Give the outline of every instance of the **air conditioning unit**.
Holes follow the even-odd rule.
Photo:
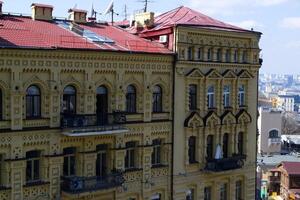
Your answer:
[[[162,43],[166,43],[168,38],[167,35],[163,35],[159,37],[159,42]]]

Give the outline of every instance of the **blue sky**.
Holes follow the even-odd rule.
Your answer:
[[[198,11],[225,22],[229,22],[248,29],[252,28],[263,33],[260,45],[262,49],[261,53],[264,60],[264,62],[260,72],[265,73],[300,74],[300,65],[297,61],[300,56],[300,0],[152,0],[148,8],[149,10],[159,14],[182,5],[188,6]],[[90,11],[93,3],[95,10],[100,12],[104,12],[105,8],[109,4],[110,0],[55,0],[2,0],[4,3],[4,12],[31,13],[30,5],[34,2],[50,4],[54,6],[54,16],[63,17],[67,17],[67,9],[77,5],[77,8],[84,9]],[[142,9],[144,4],[137,0],[115,0],[115,11],[120,14],[118,19],[124,19],[124,6],[126,3],[129,15],[135,10]],[[110,20],[110,16],[101,16],[100,18],[104,20]]]

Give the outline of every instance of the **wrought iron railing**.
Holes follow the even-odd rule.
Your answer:
[[[96,177],[98,176],[92,177],[83,177],[75,176],[65,177],[65,176],[61,178],[62,180],[61,190],[65,192],[72,193],[78,193],[107,189],[117,187],[122,185],[124,181],[123,174],[120,172],[116,173],[114,173],[101,177]]]
[[[246,157],[245,155],[233,155],[232,157],[219,159],[207,159],[205,170],[210,171],[216,172],[230,170],[242,168],[244,164],[244,159],[245,161]]]

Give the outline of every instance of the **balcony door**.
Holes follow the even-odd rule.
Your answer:
[[[107,174],[107,154],[108,146],[105,144],[101,144],[96,147],[97,151],[96,168],[96,176],[101,177],[105,177]]]
[[[107,124],[108,120],[108,91],[106,87],[105,86],[101,86],[97,88],[96,105],[96,107],[97,121],[99,125],[103,125]]]

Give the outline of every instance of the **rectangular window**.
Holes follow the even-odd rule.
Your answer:
[[[193,60],[193,47],[189,47],[188,50],[188,60]]]
[[[63,175],[66,176],[71,176],[75,175],[75,167],[76,163],[75,162],[75,158],[76,148],[74,147],[70,147],[68,148],[64,148],[63,151],[64,156],[63,171]]]
[[[238,94],[238,98],[239,106],[245,106],[245,86],[243,85],[242,84],[239,88]]]
[[[230,107],[230,87],[229,85],[225,85],[223,91],[223,105],[226,109],[226,107]]]
[[[195,136],[191,136],[190,138],[189,136],[188,146],[189,144],[188,151],[189,159],[189,163],[195,163],[196,161],[196,138]]]
[[[195,190],[193,189],[189,189],[186,193],[186,200],[195,200]]]
[[[200,48],[198,48],[198,60],[202,60],[202,49]]]
[[[235,199],[238,200],[242,200],[242,181],[238,180],[240,181],[236,181],[236,186]]]
[[[30,151],[26,153],[26,180],[27,182],[38,181],[40,178],[40,152],[38,151]]]
[[[214,108],[215,106],[214,91],[214,87],[212,86],[208,88],[207,97],[207,104],[208,108]]]
[[[227,196],[227,184],[225,183],[221,185],[220,188],[220,200],[227,200],[228,199]]]
[[[218,62],[222,61],[222,51],[223,50],[219,49],[217,51],[217,61],[220,61]]]
[[[212,60],[212,49],[208,49],[207,56],[207,60],[210,61]]]
[[[193,84],[189,85],[189,106],[190,110],[196,110],[197,108],[197,86],[198,85]]]
[[[207,138],[207,142],[206,146],[207,144],[206,149],[207,159],[212,159],[213,157],[213,135],[208,135]]]
[[[108,145],[104,144],[101,144],[96,146],[97,155],[96,164],[96,176],[101,177],[105,177],[107,174],[107,155]]]
[[[153,145],[152,160],[152,166],[159,165],[161,164],[161,140],[159,139],[155,139],[155,141],[154,139],[152,143]]]
[[[245,51],[243,51],[243,53],[242,57],[243,63],[246,63],[247,61],[247,52]]]
[[[226,50],[226,55],[225,56],[226,62],[230,62],[231,58],[230,60],[230,50]]]
[[[125,168],[128,169],[134,168],[136,167],[135,164],[135,152],[136,142],[127,142],[126,145],[126,149],[125,164]]]
[[[238,62],[238,51],[236,49],[234,52],[234,62]]]
[[[205,187],[204,190],[204,200],[211,200],[211,187]]]

